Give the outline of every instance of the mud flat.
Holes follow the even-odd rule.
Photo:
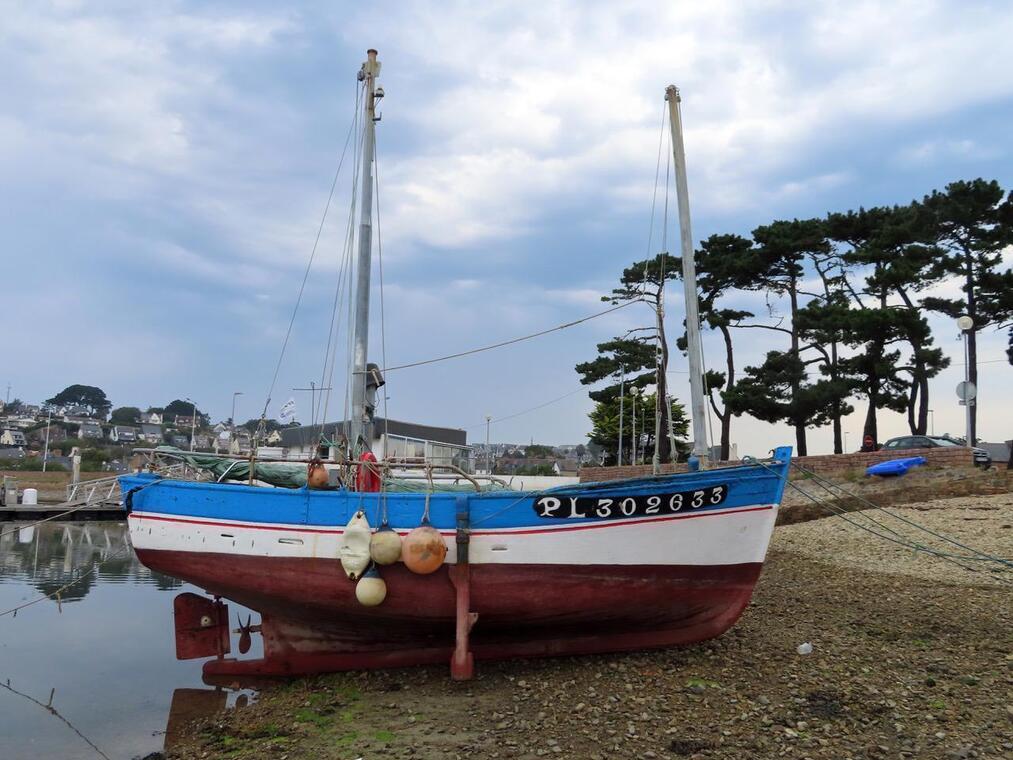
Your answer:
[[[169,758],[624,758],[941,758],[946,760],[1013,757],[1013,573],[974,571],[877,539],[835,517],[777,528],[768,564],[753,600],[740,622],[722,638],[685,649],[622,655],[479,664],[477,679],[464,685],[450,682],[447,668],[344,674],[297,681],[264,690],[256,704],[192,723]],[[892,511],[974,547],[1008,557],[1013,555],[1013,495],[1009,493],[904,505]],[[805,641],[813,644],[812,654],[799,655],[796,648]]]

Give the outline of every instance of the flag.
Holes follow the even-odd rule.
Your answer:
[[[281,407],[279,413],[279,420],[286,423],[290,421],[295,417],[296,407],[294,398],[289,398]]]

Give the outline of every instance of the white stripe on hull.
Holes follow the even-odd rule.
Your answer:
[[[763,562],[778,510],[776,504],[696,513],[676,517],[646,518],[590,523],[488,530],[476,529],[471,534],[469,555],[470,563],[596,565],[720,565]],[[129,518],[131,541],[136,549],[229,554],[248,556],[337,559],[343,532],[341,527],[267,524],[134,512]],[[447,562],[456,562],[455,531],[442,531],[449,550]]]

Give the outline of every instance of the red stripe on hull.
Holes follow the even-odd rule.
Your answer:
[[[265,659],[253,661],[217,660],[206,663],[205,673],[221,675],[280,675],[447,662],[453,651],[455,635],[455,591],[446,566],[430,576],[415,575],[399,564],[381,569],[389,592],[382,606],[366,609],[355,600],[354,583],[346,578],[338,560],[240,556],[139,549],[137,553],[143,563],[154,570],[178,577],[262,613]],[[480,659],[578,654],[685,645],[720,635],[736,621],[748,603],[761,568],[760,562],[734,565],[608,566],[479,564],[470,566],[470,609],[479,616],[471,635],[471,651]]]

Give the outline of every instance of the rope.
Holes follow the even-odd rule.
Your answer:
[[[52,700],[55,693],[55,689],[51,690],[50,702],[45,704],[29,695],[14,689],[10,684],[9,678],[6,683],[0,683],[0,686],[6,689],[12,693],[22,697],[34,703],[59,719],[64,723],[99,755],[106,760],[112,760],[106,754],[52,706]]]
[[[575,390],[551,400],[525,410],[501,417],[489,420],[487,424],[497,423],[518,417],[548,406],[587,390],[584,386]],[[464,429],[467,430],[473,430],[485,427],[486,422],[483,422]]]
[[[37,598],[33,600],[0,612],[0,618],[9,614],[15,615],[20,610],[49,599],[57,598],[66,590],[77,584],[82,580],[95,572],[105,564],[124,555],[131,547],[130,543],[125,543],[123,547],[117,552],[92,566],[89,570],[81,574],[75,579],[49,594]]]
[[[862,512],[851,513],[824,503],[819,499],[800,488],[790,481],[786,481],[787,485],[820,507],[855,527],[881,538],[909,549],[933,555],[950,562],[961,568],[970,572],[979,572],[978,569],[961,564],[957,559],[976,560],[983,560],[983,557],[968,557],[938,551],[910,539],[887,526],[880,523]],[[859,523],[848,516],[850,514],[858,515],[898,537],[894,538]],[[756,460],[756,463],[773,473],[778,474],[762,462]],[[874,504],[875,509],[883,509]]]
[[[66,516],[83,509],[93,506],[87,503],[61,513],[56,514],[25,525],[20,525],[14,529],[0,533],[0,539],[7,536],[17,533],[21,530],[34,527],[41,524]]]
[[[356,88],[356,105],[352,123],[349,129],[324,209],[299,290],[269,389],[262,414],[262,419],[266,419],[267,411],[270,404],[298,312],[315,256],[326,218],[355,124],[358,117],[359,87],[357,83]]]
[[[514,344],[572,327],[627,307],[635,303],[641,302],[641,299],[636,299],[612,307],[603,311],[592,314],[573,321],[561,324],[547,329],[494,344],[439,357],[391,367],[384,367],[383,372],[389,372],[431,364],[483,352]]]
[[[832,482],[801,466],[793,463],[798,470],[806,474],[815,482],[832,495],[837,496],[832,489],[836,489],[847,496],[854,499],[895,519],[962,549],[972,552],[983,559],[999,563],[1013,568],[1013,561],[1008,560],[982,552],[942,534],[880,506],[857,494],[850,492],[842,486]]]
[[[382,230],[380,214],[380,189],[379,170],[376,139],[374,141],[374,165],[375,203],[377,222],[376,226],[377,236],[378,264],[380,307],[381,346],[381,360],[383,365],[387,365],[386,343],[384,285],[382,247]],[[389,432],[388,394],[383,390],[384,448],[384,459],[387,455],[386,448]]]

